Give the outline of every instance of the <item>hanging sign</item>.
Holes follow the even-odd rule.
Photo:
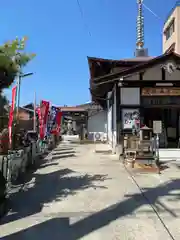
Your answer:
[[[151,88],[146,87],[142,89],[142,96],[180,96],[180,88],[173,88],[167,87],[165,88],[166,87],[159,88],[161,87],[157,87]]]
[[[138,122],[139,124],[139,109],[122,109],[122,117],[123,129],[132,129],[134,124]]]
[[[162,132],[162,121],[153,121],[153,133],[157,134],[161,134]]]

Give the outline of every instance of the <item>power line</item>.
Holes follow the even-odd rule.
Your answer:
[[[75,0],[77,1],[77,6],[78,4],[79,11],[81,15],[82,21],[83,19],[84,26],[88,32],[89,36],[91,37],[92,36],[88,26],[86,22],[84,17],[84,13],[81,5],[79,0]]]
[[[80,14],[85,28],[88,33],[89,36],[92,37],[92,35],[90,31],[89,27],[85,19],[85,15],[81,4],[80,1],[81,0],[76,0]],[[143,0],[142,0],[142,4],[144,8],[145,8],[153,15],[160,20],[161,20],[163,19],[150,8],[145,4],[144,4]]]
[[[160,20],[162,20],[162,18],[160,17],[152,10],[146,5],[143,3],[142,3],[145,8],[157,18]]]

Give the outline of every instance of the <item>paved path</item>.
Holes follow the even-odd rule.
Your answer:
[[[160,219],[161,219],[172,236],[172,239],[180,239],[180,182],[180,168],[179,161],[172,161],[164,165],[166,168],[162,171],[160,175],[158,174],[143,174],[135,173],[131,172],[135,181],[142,191],[144,195],[157,213]],[[154,214],[153,209],[150,209],[149,215]]]
[[[96,240],[113,240],[117,239],[124,240],[137,240],[141,239],[146,240],[171,239],[163,225],[130,177],[120,163],[108,155],[93,153],[94,145],[81,145],[74,146],[62,144],[55,150],[44,160],[42,160],[42,164],[36,172],[31,174],[23,188],[17,193],[13,193],[12,210],[10,214],[6,216],[0,226],[0,239],[7,240],[15,240],[58,239],[75,240],[79,239]]]

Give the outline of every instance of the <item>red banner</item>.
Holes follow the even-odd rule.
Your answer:
[[[47,123],[48,114],[50,103],[46,101],[42,100],[41,103],[41,105],[38,113],[39,117],[39,124],[40,138],[43,140],[45,136],[45,132]]]
[[[57,112],[56,121],[56,134],[58,135],[60,132],[61,122],[62,116],[62,112],[60,111]]]
[[[9,121],[8,125],[9,135],[9,142],[11,146],[12,143],[12,127],[14,112],[15,107],[16,103],[16,98],[17,86],[14,86],[12,89],[12,101],[10,110],[9,115]]]
[[[37,114],[38,114],[39,126],[39,131],[40,139],[43,139],[44,138],[43,134],[43,130],[42,125],[43,127],[41,112],[40,108],[39,106],[36,110]]]
[[[48,124],[47,123],[48,114],[49,110],[50,103],[46,101],[42,100],[41,103],[41,111],[43,119],[44,125]]]

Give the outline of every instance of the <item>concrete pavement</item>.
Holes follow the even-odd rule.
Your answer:
[[[178,161],[172,161],[166,162],[165,166],[166,168],[162,171],[160,175],[158,174],[145,174],[135,173],[131,170],[130,173],[133,177],[136,183],[142,191],[145,197],[155,210],[151,209],[148,215],[154,215],[154,210],[156,211],[159,217],[163,223],[166,227],[173,239],[180,239],[180,181],[180,166]]]
[[[163,224],[154,212],[148,202],[142,195],[140,190],[118,160],[113,159],[111,156],[103,153],[99,154],[94,152],[94,145],[60,144],[42,163],[38,170],[27,177],[26,184],[17,192],[12,195],[12,211],[3,220],[0,226],[0,238],[4,240],[14,240],[59,239],[75,240],[79,239],[96,240],[94,239],[113,240],[117,239],[124,240],[137,240],[141,239],[145,240],[172,239],[165,228]]]

